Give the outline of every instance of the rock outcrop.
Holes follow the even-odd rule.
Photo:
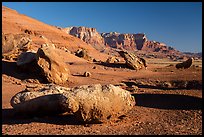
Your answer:
[[[11,59],[16,60],[21,53],[27,51],[31,49],[31,44],[32,40],[26,35],[22,34],[6,34],[2,33],[2,54],[3,58],[10,60]]]
[[[110,84],[106,85],[94,84],[96,85],[85,85],[72,88],[67,88],[55,85],[48,85],[34,92],[22,91],[13,96],[10,102],[11,106],[19,113],[30,114],[34,115],[37,114],[58,114],[66,112],[73,113],[80,121],[89,122],[104,122],[110,119],[120,117],[118,116],[124,115],[130,110],[132,109],[135,104],[135,100],[133,96],[131,96],[130,92],[123,89]]]
[[[194,60],[193,58],[189,58],[189,59],[181,63],[176,64],[176,68],[179,69],[185,69],[190,68],[190,67],[192,64]]]
[[[55,51],[56,50],[54,46],[53,45],[49,46],[44,45],[42,48],[39,48],[36,54],[37,58],[37,63],[41,69],[43,74],[44,74],[49,82],[52,82],[56,84],[63,83],[67,81],[69,77],[70,73],[69,68],[68,70],[67,66],[60,57]]]
[[[85,42],[91,45],[98,50],[102,51],[100,52],[105,52],[110,53],[110,48],[117,49],[122,49],[130,51],[134,51],[132,50],[138,51],[153,52],[158,53],[159,58],[160,57],[165,57],[169,56],[170,58],[174,58],[173,56],[177,55],[179,56],[183,53],[181,53],[172,47],[168,46],[163,43],[151,40],[148,40],[146,35],[143,33],[134,33],[136,34],[122,33],[113,32],[107,33],[102,33],[100,34],[95,28],[79,27],[69,27],[67,28],[61,28],[61,30],[66,32],[67,33],[79,38]]]
[[[100,33],[97,32],[95,28],[79,27],[69,27],[65,28],[60,30],[62,30],[69,34],[81,39],[82,40],[88,44],[90,44],[95,48],[98,50],[103,50],[104,48],[104,40],[101,36]]]
[[[109,33],[103,33],[101,34],[104,39],[106,47],[107,45],[113,48],[122,48],[128,50],[141,50],[144,44],[147,40],[147,39],[146,35],[141,33],[135,34],[121,34],[116,32],[113,32]]]
[[[126,62],[127,66],[128,66],[133,69],[138,70],[143,68],[147,68],[147,64],[145,60],[145,59],[139,57],[132,53],[127,52],[129,51],[125,51],[121,50],[123,51],[119,51],[119,54],[123,57]]]

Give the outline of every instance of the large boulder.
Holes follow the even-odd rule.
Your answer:
[[[36,56],[37,56],[37,63],[40,67],[43,73],[46,77],[49,82],[52,82],[56,84],[63,83],[67,81],[69,77],[70,73],[69,68],[68,70],[67,66],[61,57],[60,58],[59,53],[58,55],[54,46],[43,46],[43,47],[38,49]]]
[[[189,59],[181,63],[176,64],[176,68],[179,69],[185,69],[189,68],[192,64],[194,60],[192,59],[194,58],[189,58]]]
[[[2,54],[3,58],[10,60],[12,60],[10,59],[16,60],[21,53],[27,51],[31,49],[31,44],[32,40],[26,35],[20,34],[6,34],[2,33]]]
[[[58,114],[65,112],[73,113],[80,121],[87,122],[104,122],[113,118],[116,118],[122,115],[124,115],[135,106],[135,100],[133,96],[131,96],[130,92],[119,87],[110,84],[106,85],[94,84],[96,85],[84,85],[72,88],[67,88],[59,86],[53,85],[49,85],[38,90],[39,91],[31,92],[25,91],[17,93],[15,96],[13,96],[10,102],[12,107],[17,111],[22,113],[29,114],[49,114],[53,113]]]
[[[130,53],[126,51],[122,51],[124,50],[120,51],[119,50],[119,54],[123,57],[126,62],[127,66],[128,66],[133,69],[138,70],[143,68],[147,68],[147,64],[145,60],[145,59],[139,57],[132,53]]]

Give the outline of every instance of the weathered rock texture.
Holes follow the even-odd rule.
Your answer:
[[[31,49],[31,41],[32,41],[27,35],[21,34],[6,34],[2,33],[2,55],[4,58],[9,60],[12,59],[16,60],[21,53]]]
[[[121,34],[116,32],[112,32],[110,33],[103,33],[101,34],[104,39],[106,47],[107,46],[109,46],[115,48],[122,48],[128,50],[141,50],[144,44],[147,40],[147,38],[145,34]]]
[[[38,49],[36,56],[37,56],[37,63],[40,67],[42,71],[46,77],[49,82],[52,82],[57,84],[59,83],[63,83],[67,81],[69,77],[70,73],[69,68],[68,70],[67,66],[60,57],[55,51],[55,47],[53,46],[43,46],[43,47]]]
[[[85,85],[72,88],[67,88],[54,85],[49,85],[46,87],[39,89],[38,92],[25,92],[27,91],[20,92],[13,96],[10,102],[12,107],[17,111],[22,113],[31,114],[41,113],[42,114],[48,114],[52,113],[59,114],[65,112],[69,112],[74,114],[80,120],[86,122],[103,122],[110,119],[120,117],[118,116],[124,115],[130,110],[132,109],[135,104],[135,100],[133,96],[127,91],[119,87],[114,86],[110,84],[106,85],[94,84],[96,85]]]
[[[79,27],[69,27],[67,28],[61,29],[67,33],[79,38],[85,42],[92,45],[92,46],[98,50],[103,50],[104,46],[104,40],[101,36],[96,30],[95,28]]]
[[[67,33],[79,38],[85,42],[92,45],[95,48],[100,51],[110,53],[110,52],[112,48],[117,49],[124,49],[129,51],[136,50],[136,51],[153,52],[158,53],[159,58],[164,56],[165,58],[168,54],[168,56],[173,59],[175,58],[174,56],[178,57],[182,55],[183,54],[172,47],[168,46],[163,43],[158,42],[156,41],[148,40],[146,35],[143,33],[134,33],[136,34],[122,33],[113,32],[107,33],[98,33],[96,29],[95,28],[79,27],[69,27],[67,28],[61,28],[61,30],[66,32]]]
[[[93,58],[88,54],[87,50],[83,49],[78,49],[75,53],[75,55],[81,58],[85,58],[84,59],[89,61],[93,61]]]
[[[189,59],[181,63],[176,64],[176,68],[178,69],[182,68],[180,69],[185,69],[189,68],[192,64],[194,60],[192,59],[194,58],[189,58]]]
[[[145,59],[139,57],[132,53],[130,53],[126,51],[119,51],[119,54],[125,59],[127,66],[128,66],[133,69],[138,70],[143,68],[147,68],[147,64],[145,60]]]
[[[118,63],[120,60],[114,56],[109,57],[106,61],[106,63]]]

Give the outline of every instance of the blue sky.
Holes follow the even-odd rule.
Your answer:
[[[158,41],[164,43],[169,46],[171,46],[181,51],[188,52],[202,52],[202,2],[3,2],[2,5],[17,10],[19,13],[24,14],[48,24],[62,27],[79,26],[91,27],[96,28],[98,32],[113,32],[113,31],[121,33],[145,33],[148,39]]]

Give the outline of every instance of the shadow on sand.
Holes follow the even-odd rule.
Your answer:
[[[111,63],[101,62],[97,62],[94,64],[101,65],[106,67],[119,68],[125,68],[132,69],[130,68],[124,63]]]
[[[30,79],[37,79],[42,83],[47,83],[47,81],[45,77],[41,75],[38,74],[40,73],[32,73],[28,71],[23,71],[25,72],[20,71],[16,63],[17,62],[11,62],[3,61],[2,59],[2,74],[6,74],[5,75],[13,77],[21,80]],[[37,68],[33,68],[34,71]]]
[[[41,116],[29,116],[17,114],[14,109],[2,109],[2,124],[10,124],[8,125],[16,124],[28,124],[33,122],[46,123],[60,125],[82,125],[85,123],[81,123],[83,122],[77,120],[77,119],[73,114],[59,115]]]
[[[184,95],[166,94],[148,94],[144,93],[146,94],[131,94],[135,97],[136,105],[137,106],[147,107],[152,108],[164,109],[168,109],[175,110],[173,109],[184,110],[197,110],[202,109],[202,98],[195,97],[191,96]]]

